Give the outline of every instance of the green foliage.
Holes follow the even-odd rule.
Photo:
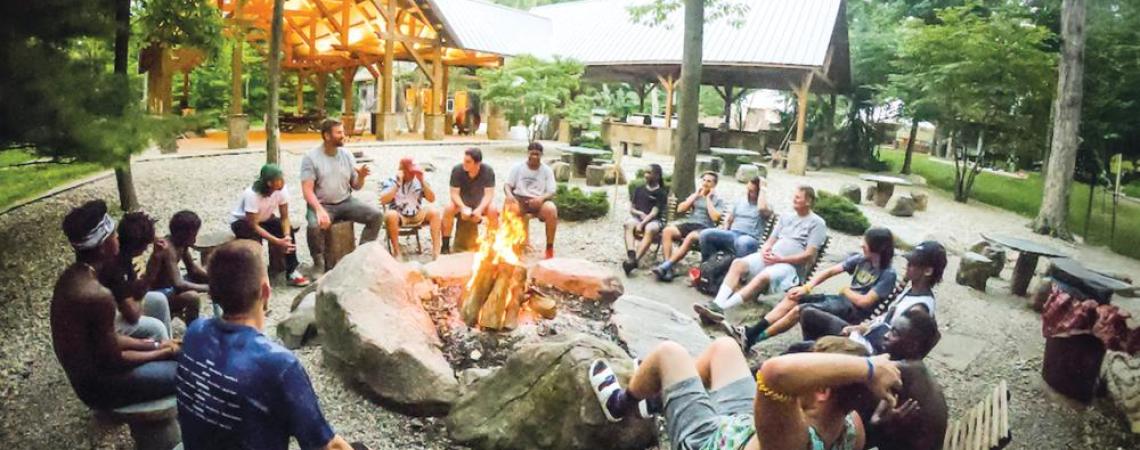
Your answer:
[[[564,184],[559,184],[553,200],[558,209],[559,220],[568,221],[577,221],[593,219],[605,216],[609,210],[609,203],[606,192],[600,190],[587,194],[578,187],[568,187]]]
[[[852,235],[862,235],[870,226],[869,221],[858,207],[847,198],[824,191],[819,191],[819,197],[811,209],[826,221],[828,229],[837,231]]]
[[[631,6],[627,9],[635,22],[651,25],[665,24],[670,15],[682,8],[684,0],[655,0],[647,3]],[[704,0],[706,21],[713,21],[727,18],[735,26],[739,26],[743,17],[749,9],[748,3],[735,0]]]
[[[1084,88],[1081,122],[1082,151],[1097,151],[1102,160],[1107,160],[1110,154],[1125,153],[1125,159],[1140,157],[1140,123],[1135,119],[1140,116],[1140,44],[1140,4],[1134,1],[1099,1],[1087,3],[1088,15],[1086,29]]]
[[[222,34],[223,24],[220,11],[210,0],[142,0],[136,2],[136,11],[132,14],[137,16],[145,42],[170,47],[191,47],[202,51],[209,55],[216,54],[222,43]]]
[[[481,88],[479,92],[481,100],[501,110],[512,124],[520,122],[529,123],[534,116],[539,114],[556,115],[561,114],[561,107],[570,101],[571,96],[579,87],[579,81],[585,69],[580,63],[569,60],[557,58],[550,62],[528,55],[511,58],[503,67],[491,69],[480,69],[477,74]]]
[[[26,163],[36,159],[36,154],[21,150],[6,150],[0,152],[0,187],[0,208],[5,208],[18,201],[32,197],[64,183],[97,172],[102,168],[98,165],[91,163],[43,163],[14,166],[15,164]]]

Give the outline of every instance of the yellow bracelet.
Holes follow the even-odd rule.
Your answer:
[[[803,288],[805,292],[805,294],[810,294],[813,288],[813,284],[810,282],[803,284]]]
[[[792,397],[786,394],[782,394],[774,391],[765,384],[761,371],[757,371],[756,376],[756,388],[759,393],[771,400],[782,403],[786,403],[791,401]]]

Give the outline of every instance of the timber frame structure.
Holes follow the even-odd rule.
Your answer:
[[[448,66],[469,67],[495,67],[502,64],[503,55],[463,49],[428,0],[286,0],[283,15],[282,69],[296,72],[300,84],[314,75],[340,72],[345,104],[342,121],[347,132],[352,133],[354,124],[352,79],[359,68],[365,68],[378,82],[378,100],[373,111],[377,138],[383,140],[392,139],[396,133],[395,89],[392,68],[396,61],[411,61],[425,75],[432,88],[424,129],[425,139],[439,140],[447,130],[445,119]],[[273,12],[274,0],[216,0],[217,7],[242,36],[234,46],[232,99],[241,99],[241,41],[268,42]],[[231,104],[231,126],[235,117],[243,118],[240,100]],[[318,98],[323,100],[324,76],[317,76]]]

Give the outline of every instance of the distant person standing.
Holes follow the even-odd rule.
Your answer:
[[[554,257],[554,242],[558,221],[557,207],[552,200],[556,191],[556,180],[552,169],[541,161],[543,146],[537,142],[531,142],[528,147],[528,160],[513,167],[504,186],[504,191],[506,198],[504,207],[519,216],[528,215],[536,217],[545,224],[546,238],[545,258],[549,259]]]
[[[322,143],[304,155],[301,166],[301,177],[303,195],[308,206],[307,215],[307,238],[315,269],[322,272],[325,268],[324,245],[320,230],[326,230],[336,221],[344,219],[365,225],[359,240],[362,244],[376,239],[383,224],[382,212],[377,205],[361,201],[352,196],[352,192],[361,189],[371,172],[367,165],[357,166],[353,154],[343,148],[345,136],[343,125],[334,120],[326,120],[321,128]]]

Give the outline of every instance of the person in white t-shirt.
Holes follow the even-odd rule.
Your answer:
[[[282,170],[275,164],[262,165],[258,179],[243,192],[230,217],[231,230],[237,238],[259,241],[265,240],[270,245],[276,246],[284,250],[286,257],[286,273],[289,284],[295,286],[306,286],[311,282],[297,270],[299,265],[295,244],[295,233],[290,225],[288,203],[289,194],[285,186]]]
[[[526,161],[518,164],[512,168],[504,187],[506,198],[504,208],[520,216],[529,215],[537,218],[545,223],[546,235],[545,259],[551,259],[554,255],[553,249],[558,219],[557,207],[552,200],[556,191],[556,181],[552,169],[541,161],[544,149],[539,142],[531,142],[528,147],[528,157]]]

